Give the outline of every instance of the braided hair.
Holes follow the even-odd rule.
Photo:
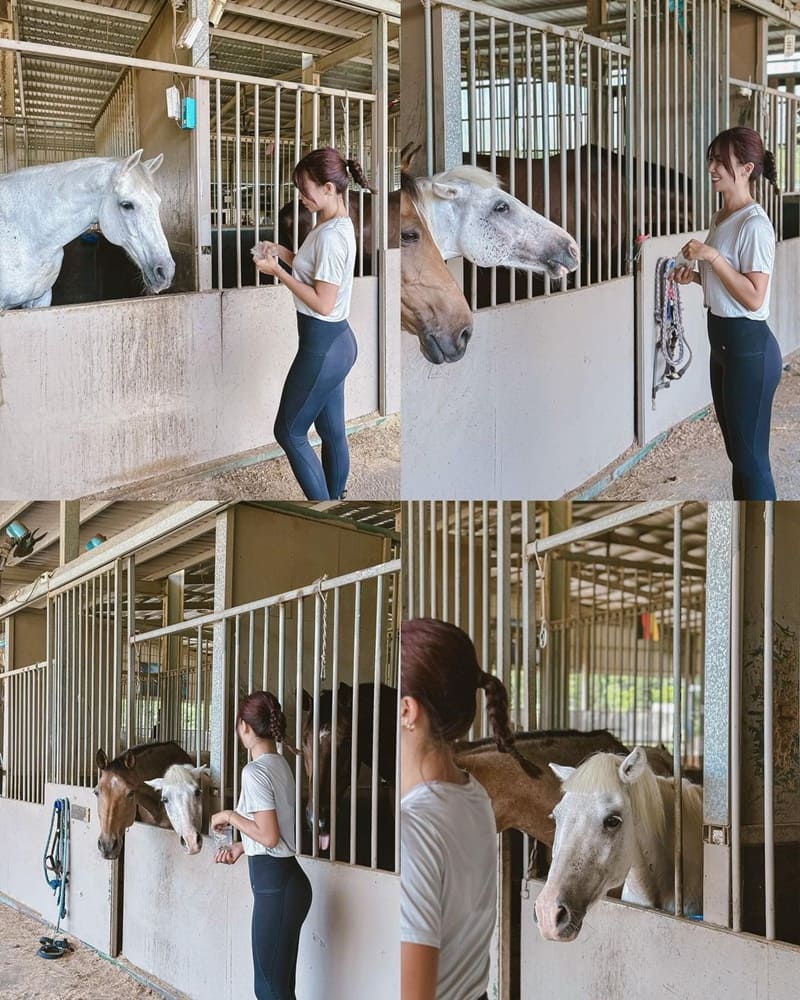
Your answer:
[[[240,720],[246,722],[260,739],[273,739],[277,744],[284,741],[287,727],[286,720],[279,701],[272,693],[264,691],[254,691],[242,699],[239,705],[236,721],[237,727]]]
[[[292,182],[302,192],[306,178],[321,186],[330,182],[339,194],[343,195],[350,185],[350,175],[362,187],[374,193],[375,189],[371,187],[361,165],[354,159],[344,159],[338,151],[330,147],[324,147],[311,151],[296,164],[292,173]]]

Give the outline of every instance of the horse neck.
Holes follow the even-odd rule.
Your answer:
[[[39,234],[47,245],[63,246],[77,237],[98,220],[101,203],[113,171],[118,165],[116,160],[109,158],[89,158],[77,162],[71,169],[64,171],[62,165],[54,165],[53,172],[45,171],[40,176],[45,176],[46,190],[38,192],[39,196],[47,199],[47,211],[40,211],[37,215]],[[37,177],[35,184],[41,184]]]
[[[656,778],[662,798],[665,816],[664,833],[660,836],[651,831],[649,836],[638,831],[635,859],[625,882],[624,898],[665,910],[674,910],[674,802],[675,788],[672,779]]]

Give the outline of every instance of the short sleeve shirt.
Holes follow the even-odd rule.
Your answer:
[[[483,787],[471,777],[465,786],[441,781],[414,786],[401,800],[401,941],[439,948],[437,1000],[476,1000],[488,988],[490,945],[496,919],[496,895],[497,839],[495,819],[489,798]]]
[[[242,771],[240,797],[235,811],[251,820],[256,812],[272,810],[276,812],[280,838],[278,843],[270,849],[242,833],[242,841],[246,855],[268,854],[277,857],[287,857],[295,854],[295,785],[294,776],[288,763],[282,755],[266,753],[247,764]]]
[[[706,261],[701,263],[700,272],[706,306],[716,317],[745,317],[758,320],[766,320],[769,315],[769,301],[775,253],[775,232],[767,214],[759,204],[752,202],[718,223],[716,214],[712,219],[706,242],[715,248],[734,269],[743,274],[755,272],[767,273],[770,277],[762,306],[757,311],[749,311],[733,297]]]
[[[326,321],[335,322],[348,319],[352,293],[356,252],[355,234],[351,218],[337,216],[318,225],[311,230],[296,254],[293,263],[293,277],[307,285],[313,285],[315,281],[323,281],[337,286],[338,290],[333,310],[329,315],[323,317],[294,296],[296,311]]]

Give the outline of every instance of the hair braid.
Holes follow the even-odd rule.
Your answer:
[[[346,160],[347,167],[351,175],[357,184],[362,188],[368,190],[372,193],[376,193],[376,189],[370,184],[360,163],[354,159],[351,158]]]

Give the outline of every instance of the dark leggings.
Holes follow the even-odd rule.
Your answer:
[[[773,398],[780,379],[782,364],[780,348],[766,321],[746,318],[719,318],[708,312],[711,387],[715,410],[722,432],[728,456],[733,466],[732,480],[734,500],[772,500],[777,497],[770,466],[769,453],[770,422]]]
[[[310,882],[294,857],[274,857],[270,855],[255,855],[248,858],[250,878],[254,900],[252,920],[252,947],[254,970],[254,989],[257,1000],[296,1000],[295,979],[300,930],[311,906],[312,893]]]
[[[308,500],[339,499],[344,492],[349,471],[349,453],[345,431],[344,382],[357,357],[357,343],[347,320],[330,322],[298,313],[299,348],[286,379],[274,428],[275,439],[285,451],[295,476]],[[313,422],[322,442],[322,463],[318,460],[308,440],[308,433]]]

